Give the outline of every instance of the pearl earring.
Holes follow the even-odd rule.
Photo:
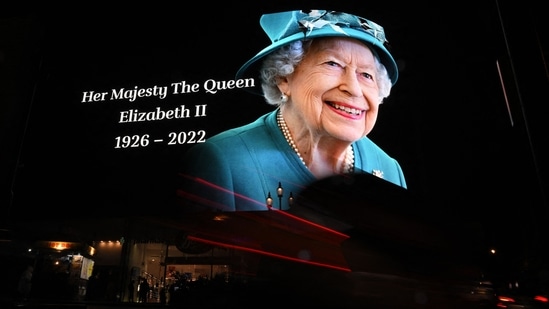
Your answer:
[[[282,94],[280,98],[281,103],[286,103],[288,100],[288,96],[286,94]]]

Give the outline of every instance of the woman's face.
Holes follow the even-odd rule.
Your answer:
[[[379,100],[374,57],[369,48],[356,39],[338,37],[317,39],[313,42],[308,52],[292,74],[279,84],[280,89],[292,99],[285,106],[305,125],[307,130],[322,135],[328,135],[338,139],[352,142],[368,134],[372,129],[377,119]]]

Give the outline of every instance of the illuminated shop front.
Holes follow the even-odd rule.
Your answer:
[[[93,271],[95,262],[94,260],[95,248],[78,242],[54,241],[39,241],[27,250],[34,252],[34,267],[32,295],[34,298],[47,299],[62,299],[66,300],[83,299],[86,292],[87,280]]]

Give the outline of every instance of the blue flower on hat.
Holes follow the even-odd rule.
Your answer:
[[[334,31],[350,36],[343,28],[360,28],[364,31],[369,33],[383,44],[388,43],[383,27],[371,21],[361,17],[342,12],[330,11],[311,10],[308,14],[308,16],[298,21],[301,27],[307,29],[306,36],[310,34],[314,29],[318,29],[327,26],[331,27]]]

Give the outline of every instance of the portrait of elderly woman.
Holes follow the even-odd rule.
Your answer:
[[[346,13],[320,10],[301,11],[297,10],[266,14],[261,17],[260,24],[272,43],[247,61],[236,73],[236,79],[253,78],[260,82],[259,99],[274,107],[273,111],[261,116],[251,123],[222,132],[189,149],[182,161],[178,197],[183,199],[187,205],[223,211],[246,211],[269,210],[268,198],[276,199],[282,189],[285,197],[295,196],[312,182],[331,176],[358,173],[371,174],[406,189],[406,182],[400,163],[367,137],[376,124],[380,105],[389,94],[398,77],[398,69],[395,61],[385,45],[386,39],[383,27],[365,18]],[[291,208],[291,203],[284,203],[279,207],[284,210]]]

